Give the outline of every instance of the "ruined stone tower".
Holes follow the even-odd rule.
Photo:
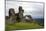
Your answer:
[[[23,15],[24,11],[20,5],[19,8],[19,17],[20,21],[23,21]]]
[[[10,8],[9,11],[9,22],[11,23],[15,23],[16,22],[16,18],[14,9],[12,8]]]

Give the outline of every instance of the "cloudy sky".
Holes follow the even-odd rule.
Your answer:
[[[21,1],[23,2],[19,2],[16,0],[6,0],[6,16],[10,15],[8,13],[8,12],[10,8],[14,8],[15,9],[15,13],[18,13],[18,10],[19,6],[22,6],[24,10],[24,17],[26,15],[30,15],[34,18],[43,18],[43,10],[44,12],[43,7],[43,3],[39,3],[33,2],[28,2],[24,1],[26,2]]]

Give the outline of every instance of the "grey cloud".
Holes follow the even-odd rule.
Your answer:
[[[37,4],[39,5],[35,4],[37,5],[34,4],[33,6],[29,4],[30,5],[27,4],[26,3],[24,7],[24,4],[20,4],[15,2],[14,3],[12,2],[8,2],[7,5],[7,9],[11,7],[15,8],[16,7],[18,8],[18,4],[19,5],[21,5],[24,9],[25,10],[24,14],[27,15],[32,15],[32,17],[43,17],[43,13],[44,9],[43,11],[43,5],[42,5]],[[27,8],[26,4],[27,5],[29,6]],[[8,15],[7,11],[6,14]],[[31,10],[31,8],[32,8],[32,9]],[[17,6],[16,6],[16,5],[17,5]]]

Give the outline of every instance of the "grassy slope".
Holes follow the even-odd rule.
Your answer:
[[[6,29],[7,31],[10,30],[15,30],[18,29],[16,30],[21,29],[38,29],[43,27],[39,25],[38,24],[33,22],[34,23],[25,23],[19,22],[21,23],[10,24],[6,24]]]

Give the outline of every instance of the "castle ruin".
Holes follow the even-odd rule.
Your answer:
[[[26,16],[25,17],[23,15],[24,11],[22,7],[20,5],[18,9],[20,11],[17,13],[16,14],[13,8],[10,8],[9,11],[9,22],[11,23],[22,22],[27,21],[25,22],[29,21],[30,22],[32,18],[31,16],[27,16],[27,17],[31,18],[29,19],[30,20],[26,19],[25,20]]]

